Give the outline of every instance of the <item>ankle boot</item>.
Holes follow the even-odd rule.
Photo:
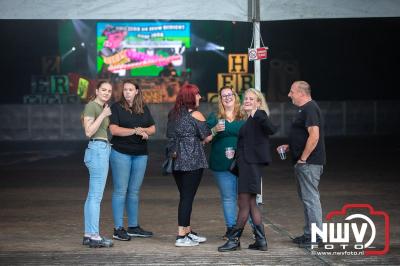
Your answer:
[[[218,247],[218,251],[221,252],[232,251],[241,249],[240,248],[240,238],[243,231],[243,228],[234,228],[231,233],[228,237],[228,241],[222,246]]]
[[[249,245],[249,249],[265,251],[267,251],[267,241],[265,235],[264,229],[264,225],[262,224],[258,225],[254,225],[253,230],[253,232],[255,236],[255,243]]]
[[[227,229],[225,235],[222,237],[224,240],[228,240],[229,239],[229,235],[231,234],[234,227],[227,227]]]

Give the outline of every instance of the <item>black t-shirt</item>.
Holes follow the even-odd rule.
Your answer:
[[[113,124],[121,127],[128,128],[142,127],[144,128],[149,127],[155,124],[155,123],[147,106],[144,106],[144,114],[138,114],[132,113],[124,109],[120,103],[114,103],[111,107],[112,113],[110,117],[110,125]],[[147,140],[143,140],[141,136],[135,134],[130,136],[112,136],[111,143],[113,144],[112,148],[122,153],[132,155],[148,155],[147,146]]]
[[[289,135],[289,143],[293,161],[294,163],[298,161],[305,147],[309,134],[307,128],[313,126],[319,126],[319,140],[315,148],[307,159],[307,163],[312,164],[324,165],[326,162],[325,146],[324,137],[324,122],[322,117],[320,108],[315,101],[311,100],[299,108],[293,120]]]

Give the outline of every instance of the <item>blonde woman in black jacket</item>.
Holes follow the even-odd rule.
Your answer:
[[[261,193],[261,167],[268,165],[271,161],[271,157],[269,139],[269,135],[276,133],[277,127],[271,123],[268,114],[268,109],[265,99],[260,91],[253,89],[247,89],[244,95],[244,101],[242,107],[247,117],[245,124],[240,128],[237,149],[237,162],[239,170],[238,181],[238,205],[239,209],[237,219],[237,224],[228,237],[228,241],[222,246],[217,249],[221,252],[236,250],[240,248],[240,237],[250,214],[254,224],[254,233],[256,240],[254,244],[249,245],[249,249],[253,249],[267,251],[267,245],[261,213],[256,202],[256,195]]]

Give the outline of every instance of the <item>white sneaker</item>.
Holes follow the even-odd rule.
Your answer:
[[[183,237],[185,238],[180,238],[176,239],[175,246],[178,247],[190,247],[199,245],[199,242],[193,240],[187,236]]]
[[[206,237],[197,235],[198,234],[194,232],[190,232],[188,235],[188,237],[195,241],[199,243],[202,243],[206,241],[207,240]]]

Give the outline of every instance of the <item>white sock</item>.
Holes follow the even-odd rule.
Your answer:
[[[92,234],[90,237],[91,239],[96,240],[101,240],[101,238],[99,234]]]

